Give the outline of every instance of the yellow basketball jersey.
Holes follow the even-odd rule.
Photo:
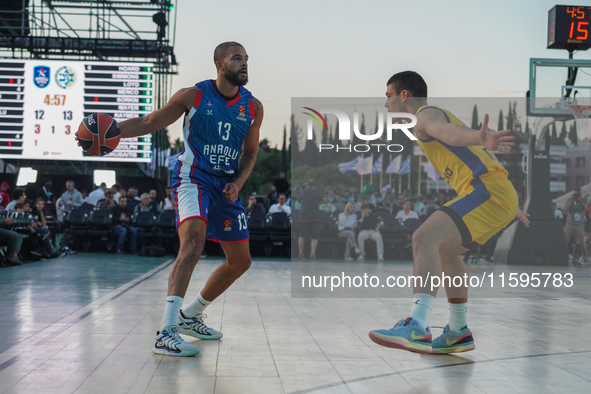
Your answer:
[[[419,143],[425,155],[437,171],[459,195],[465,192],[470,188],[471,183],[474,179],[487,174],[491,175],[495,174],[507,177],[508,173],[498,161],[493,152],[490,151],[480,145],[476,146],[451,146],[431,137],[424,141],[415,133]],[[427,105],[418,109],[415,115],[428,108],[433,108],[442,111],[447,118],[448,122],[463,125],[465,124],[448,111],[436,106]]]

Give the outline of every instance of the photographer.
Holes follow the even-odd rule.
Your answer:
[[[581,246],[583,243],[583,236],[587,206],[582,197],[582,192],[580,188],[576,188],[571,195],[571,197],[566,205],[564,210],[567,215],[567,219],[564,231],[567,243],[568,244],[573,236],[575,240],[575,246],[573,254],[573,261],[578,262],[578,259],[581,252]]]

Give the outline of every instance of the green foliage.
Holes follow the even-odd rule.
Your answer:
[[[479,123],[478,120],[478,113],[477,106],[475,103],[472,116],[471,128],[474,129],[480,129]]]
[[[281,150],[270,147],[269,142],[266,138],[259,142],[259,146],[256,163],[251,174],[243,186],[240,192],[240,196],[244,202],[252,192],[266,195],[269,191],[269,189],[273,182],[278,178],[279,172],[281,172]]]

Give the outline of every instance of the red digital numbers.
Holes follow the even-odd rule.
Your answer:
[[[579,36],[574,37],[574,39],[579,40],[587,40],[588,36],[588,32],[587,28],[581,28],[590,24],[588,23],[590,22],[576,22],[576,30],[578,33],[582,33],[582,35],[577,35]],[[575,24],[574,20],[571,24],[569,34],[569,39],[573,39]]]

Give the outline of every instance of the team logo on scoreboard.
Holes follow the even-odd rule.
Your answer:
[[[37,87],[42,88],[46,87],[49,84],[50,80],[50,68],[46,66],[36,66],[38,67],[34,67],[34,82]]]
[[[56,82],[58,86],[64,89],[70,88],[75,84],[76,80],[76,74],[74,70],[65,66],[63,66],[56,71],[55,78]]]

